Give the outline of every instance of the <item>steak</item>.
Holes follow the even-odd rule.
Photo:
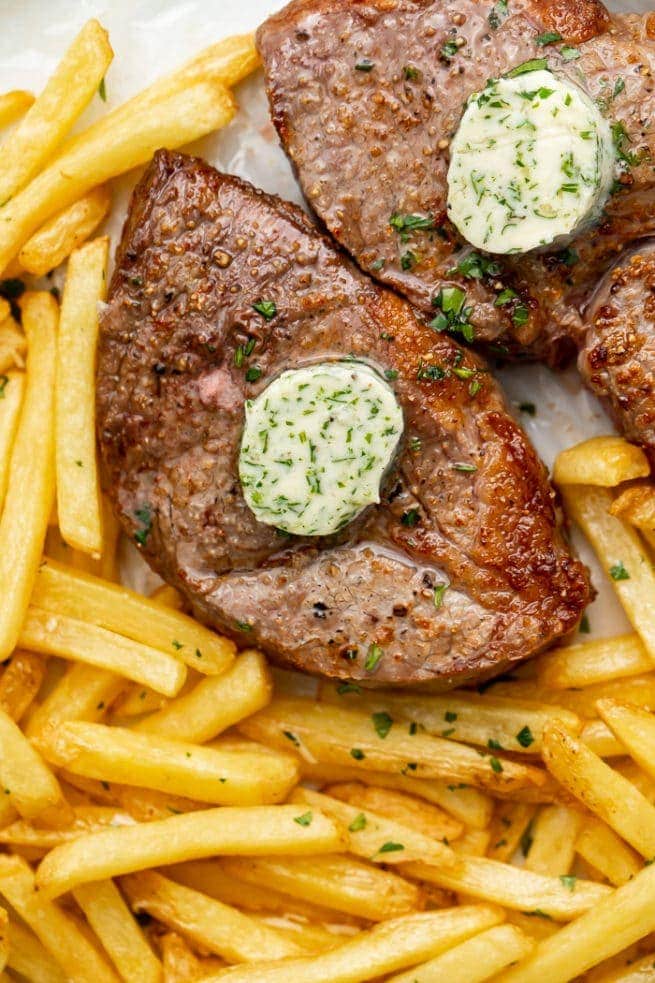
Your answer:
[[[256,37],[264,65],[272,115],[282,143],[294,165],[308,201],[333,236],[353,255],[360,267],[428,312],[444,284],[457,284],[466,289],[475,339],[500,354],[544,359],[558,365],[573,354],[584,338],[583,307],[588,297],[626,243],[655,231],[655,212],[652,208],[655,92],[655,14],[610,16],[600,0],[403,0],[296,0],[261,26]],[[615,122],[614,135],[624,171],[599,227],[565,251],[500,258],[490,267],[463,275],[470,249],[446,216],[449,141],[456,131],[469,96],[515,66],[546,55],[551,67],[583,85]],[[418,215],[428,219],[428,227],[398,230],[389,221],[397,215]],[[510,288],[518,295],[515,304],[496,306],[500,293]]]
[[[101,325],[97,390],[97,417],[105,484],[124,526],[153,568],[187,597],[197,617],[244,644],[260,646],[278,663],[310,672],[372,684],[454,684],[499,673],[573,630],[591,596],[586,571],[568,550],[544,467],[508,409],[484,362],[447,335],[434,333],[407,302],[368,279],[309,223],[302,211],[194,158],[160,150],[134,192]],[[320,539],[287,536],[257,521],[244,500],[237,473],[245,401],[255,397],[282,370],[336,357],[361,359],[391,377],[405,420],[404,438],[385,481],[379,506],[371,507],[337,535]],[[258,312],[264,298],[277,312],[270,320]]]

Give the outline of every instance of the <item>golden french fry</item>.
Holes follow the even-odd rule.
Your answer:
[[[113,807],[86,805],[73,807],[71,824],[55,829],[50,829],[35,825],[25,820],[18,820],[0,830],[0,842],[17,847],[23,846],[49,849],[92,832],[109,827],[133,825],[136,821],[130,814]]]
[[[17,372],[12,372],[6,375],[0,375],[0,516],[3,506],[8,482],[11,453],[20,416],[25,386],[25,374]]]
[[[8,963],[9,968],[33,983],[66,983],[66,978],[62,969],[32,931],[12,916],[9,921],[8,932],[10,945]]]
[[[14,721],[19,723],[39,690],[45,674],[45,661],[32,653],[16,650],[13,655],[3,675],[0,679],[0,709],[4,710]]]
[[[574,878],[549,877],[507,864],[481,857],[460,857],[458,864],[454,869],[443,870],[420,863],[409,863],[401,866],[402,872],[413,878],[476,898],[519,911],[540,913],[557,921],[567,921],[575,918],[596,904],[611,891],[608,887],[591,881]]]
[[[159,947],[161,954],[164,976],[164,983],[190,983],[200,978],[202,974],[201,964],[199,959],[193,952],[185,940],[179,935],[173,932],[168,932],[159,938]]]
[[[455,853],[461,856],[485,857],[489,847],[490,839],[490,835],[489,831],[475,830],[467,830],[452,846]]]
[[[451,842],[461,836],[464,831],[463,824],[455,820],[439,807],[402,792],[375,786],[368,786],[355,782],[332,785],[324,790],[326,794],[364,810],[368,810],[396,821],[434,839]]]
[[[577,837],[576,851],[584,860],[615,886],[620,886],[634,877],[643,866],[638,855],[605,823],[596,819],[588,819]]]
[[[527,956],[534,946],[533,942],[516,927],[512,925],[500,925],[475,936],[430,961],[406,972],[389,978],[388,983],[441,983],[446,980],[450,983],[483,983],[511,964]]]
[[[234,643],[199,624],[191,618],[121,586],[104,581],[87,573],[73,570],[47,558],[41,565],[34,587],[31,604],[55,614],[77,619],[83,616],[85,621],[172,656],[203,674],[217,675],[225,671],[233,662],[236,650]]]
[[[57,304],[51,294],[40,292],[25,295],[23,299],[23,321],[29,345],[26,389],[13,446],[5,503],[0,522],[0,661],[6,659],[16,646],[38,568],[54,496],[54,420],[55,342],[58,314]]]
[[[9,951],[8,926],[8,915],[5,909],[0,906],[0,973],[2,972],[7,964],[7,960]]]
[[[24,245],[18,257],[21,267],[29,273],[36,276],[43,276],[57,267],[89,238],[101,223],[107,214],[111,204],[111,196],[109,190],[105,185],[91,190],[85,196],[54,216],[39,229]]]
[[[428,696],[383,692],[339,692],[339,687],[332,683],[322,683],[320,689],[320,699],[333,705],[351,707],[382,721],[389,717],[388,726],[407,728],[411,724],[432,735],[522,754],[539,754],[541,749],[541,735],[546,724],[555,720],[576,734],[580,732],[583,723],[573,713],[557,706],[498,698],[490,695],[456,692],[441,696]]]
[[[610,576],[614,588],[630,622],[641,639],[649,656],[655,661],[655,573],[642,541],[633,527],[610,514],[613,498],[612,492],[606,489],[580,485],[562,487],[562,493],[569,515],[580,527],[591,543],[603,566]]]
[[[340,833],[332,821],[319,813],[314,813],[312,823],[305,827],[295,822],[298,812],[297,806],[278,805],[243,808],[225,807],[189,813],[135,826],[97,832],[57,847],[44,859],[37,872],[37,883],[46,897],[54,897],[81,884],[157,866],[222,854],[254,855],[277,854],[307,855],[340,850],[343,846]]]
[[[7,796],[12,806],[24,817],[29,819],[41,816],[46,821],[60,809],[64,815],[68,810],[58,783],[54,776],[11,718],[0,708],[0,784],[3,794]]]
[[[144,983],[160,983],[162,968],[147,942],[139,926],[132,916],[119,891],[111,879],[79,886],[74,892],[74,897],[123,980]]]
[[[314,925],[305,920],[301,922],[290,917],[279,918],[269,913],[254,915],[253,920],[265,926],[272,927],[281,935],[296,945],[304,953],[318,953],[334,948],[342,942],[344,938],[321,925]]]
[[[621,492],[614,501],[611,508],[611,513],[629,523],[643,530],[651,531],[655,529],[655,484],[644,484],[634,485]]]
[[[134,717],[141,717],[145,714],[153,714],[165,708],[170,702],[168,698],[150,688],[130,683],[123,691],[122,695],[116,702],[113,708],[114,715],[118,719],[124,719]],[[188,675],[181,696],[187,690],[189,681]]]
[[[294,700],[275,700],[264,710],[238,724],[238,729],[246,735],[278,747],[294,750],[304,756],[329,763],[355,766],[367,771],[381,771],[423,778],[442,778],[454,783],[469,783],[501,794],[517,789],[538,788],[545,782],[542,773],[535,768],[499,758],[494,755],[487,757],[461,744],[423,734],[410,735],[408,729],[391,728],[383,738],[371,716],[355,711],[298,699]]]
[[[601,720],[588,721],[579,737],[583,744],[601,758],[619,757],[625,754],[625,747],[615,736],[608,726]]]
[[[0,271],[10,262],[33,233],[55,214],[68,207],[93,188],[148,161],[159,146],[177,147],[191,142],[227,124],[235,112],[233,97],[220,82],[202,79],[156,103],[137,97],[119,109],[109,113],[63,147],[59,155],[31,182],[0,209]]]
[[[181,594],[173,587],[167,584],[164,584],[154,590],[150,596],[152,600],[166,607],[172,608],[173,610],[184,611],[185,601]]]
[[[98,558],[103,552],[102,506],[96,456],[95,411],[95,376],[98,329],[98,303],[105,298],[109,240],[104,236],[86,244],[70,256],[61,308],[57,346],[57,371],[55,417],[57,504],[58,522],[62,537],[71,547]]]
[[[60,724],[56,732],[50,734],[48,742],[41,742],[42,751],[46,758],[58,767],[92,778],[154,789],[214,804],[229,805],[261,805],[283,801],[298,779],[298,769],[294,758],[289,755],[269,753],[221,751],[151,734],[138,734],[127,729],[79,721],[67,721]]]
[[[64,721],[78,719],[95,722],[102,718],[125,684],[121,677],[109,671],[81,663],[76,663],[69,666],[65,673],[49,693],[35,712],[30,718],[26,728],[26,734],[37,747],[46,745]]]
[[[16,368],[23,369],[25,365],[26,342],[25,337],[12,317],[0,319],[0,373],[6,373]]]
[[[610,767],[579,741],[559,728],[551,727],[546,733],[544,740],[544,759],[548,768],[561,784],[611,827],[647,859],[655,858],[655,807],[624,777]]]
[[[554,466],[553,479],[556,485],[585,485],[613,487],[627,481],[648,476],[651,472],[648,460],[641,448],[627,442],[624,438],[612,435],[591,438],[559,454]]]
[[[34,102],[34,96],[29,92],[22,90],[14,90],[0,95],[0,127],[5,127],[27,112]]]
[[[186,667],[172,656],[91,624],[55,614],[30,605],[19,635],[20,643],[23,647],[33,651],[82,662],[113,672],[149,686],[169,696],[175,696],[181,688],[186,677]]]
[[[521,844],[525,842],[524,856],[528,851],[528,845],[531,844],[530,825],[535,814],[536,806],[526,803],[499,802],[497,806],[490,829],[490,844],[487,854],[490,859],[504,862],[510,860]]]
[[[525,861],[525,868],[535,873],[553,877],[568,875],[574,860],[576,842],[583,820],[582,814],[565,806],[553,805],[543,807],[534,820],[531,830],[531,845]]]
[[[228,983],[286,983],[290,980],[297,980],[303,983],[351,983],[377,978],[434,957],[501,921],[504,916],[496,909],[480,906],[470,906],[436,912],[416,914],[388,921],[358,936],[335,949],[320,955],[253,966],[237,967],[205,978],[205,983],[217,983],[224,980]]]
[[[235,724],[266,706],[272,697],[272,681],[265,657],[257,650],[249,650],[241,653],[231,667],[221,676],[204,678],[189,692],[178,697],[160,710],[146,717],[134,725],[134,730],[145,733],[158,734],[196,743],[205,743]]]
[[[652,977],[652,972],[655,965],[655,952],[651,952],[646,956],[635,961],[634,957],[627,955],[621,961],[623,965],[608,972],[599,977],[594,979],[594,983],[647,983]]]
[[[249,963],[272,959],[283,959],[298,955],[303,951],[299,945],[288,940],[284,935],[229,906],[151,871],[129,875],[121,879],[121,886],[127,896],[134,911],[144,911],[169,927],[180,931],[202,949],[221,956],[231,963],[245,962]]]
[[[627,634],[611,638],[606,638],[556,649],[539,660],[538,682],[542,686],[556,689],[579,688],[652,671],[653,663],[637,634]],[[553,694],[553,700],[557,702],[557,694]]]
[[[311,821],[312,809],[317,809],[329,816],[344,830],[349,852],[374,862],[392,865],[405,861],[416,860],[449,868],[456,864],[455,854],[448,846],[396,821],[308,789],[297,788],[290,800],[311,808],[299,818],[304,821]]]
[[[153,83],[144,94],[151,102],[155,102],[174,91],[207,77],[217,78],[226,86],[231,88],[249,75],[259,67],[260,61],[253,34],[243,34],[226,38],[205,49],[171,74]]]
[[[655,779],[655,763],[653,756],[655,749],[655,715],[640,707],[622,705],[614,700],[600,700],[597,705],[600,715],[633,759],[646,773]]]
[[[97,20],[92,19],[87,22],[71,44],[42,92],[27,112],[21,122],[2,147],[3,168],[0,172],[0,202],[6,202],[26,185],[52,157],[78,118],[94,96],[113,57],[107,33]]]
[[[579,689],[558,690],[553,696],[565,707],[585,719],[590,720],[598,716],[597,701],[604,699],[613,699],[622,702],[630,702],[640,705],[655,707],[655,672],[651,671],[642,675],[635,675],[586,686]],[[510,692],[518,699],[523,698],[529,699],[543,696],[548,690],[538,682],[531,680],[519,680],[510,682],[502,681],[493,687],[507,696]]]
[[[531,954],[515,967],[501,974],[493,983],[566,983],[655,930],[655,867],[648,867],[636,875],[634,879],[611,893],[573,923],[566,926],[549,938],[539,942]]]
[[[118,983],[118,978],[96,949],[74,922],[61,908],[44,898],[35,888],[33,873],[25,860],[16,856],[0,855],[0,892],[34,932],[43,945],[59,964],[70,983]]]
[[[395,874],[360,862],[348,856],[327,855],[301,858],[289,856],[248,858],[238,857],[221,860],[221,868],[228,876],[260,888],[270,889],[304,901],[371,921],[381,921],[417,910],[421,905],[421,894],[417,887]]]

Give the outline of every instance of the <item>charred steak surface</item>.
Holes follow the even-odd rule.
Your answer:
[[[493,344],[497,352],[544,358],[557,364],[573,353],[585,334],[581,310],[590,292],[625,244],[654,231],[655,211],[648,204],[652,197],[655,131],[650,124],[655,108],[655,14],[610,16],[600,0],[435,0],[296,0],[258,29],[258,46],[263,59],[272,114],[282,142],[297,171],[307,199],[334,237],[353,255],[362,268],[428,312],[443,283],[457,283],[467,290],[476,341]],[[583,86],[616,123],[615,139],[625,167],[620,191],[611,198],[601,225],[575,242],[571,250],[499,259],[500,268],[489,275],[468,277],[456,269],[471,251],[446,216],[449,142],[458,127],[468,96],[484,88],[486,82],[531,59],[547,57],[550,66]],[[399,230],[390,223],[393,216],[430,216],[433,227]],[[495,305],[500,293],[509,287],[518,295],[515,304]]]
[[[378,684],[451,683],[492,675],[538,651],[575,627],[589,599],[588,577],[563,540],[546,472],[524,434],[509,414],[498,388],[481,359],[424,325],[408,303],[367,279],[313,228],[300,210],[188,156],[160,151],[135,190],[102,323],[98,376],[98,425],[106,484],[124,525],[155,570],[184,593],[198,617],[244,643],[262,646],[277,662],[306,671]],[[286,537],[258,522],[245,504],[238,478],[238,456],[246,403],[284,369],[345,356],[363,360],[390,376],[406,420],[403,443],[384,485],[381,506],[370,508],[339,535],[321,540]],[[276,312],[269,321],[260,314],[262,299],[274,303]]]

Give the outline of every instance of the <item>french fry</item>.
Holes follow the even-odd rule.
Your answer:
[[[85,805],[73,807],[71,824],[55,829],[51,829],[35,825],[25,820],[18,820],[0,830],[0,843],[16,846],[24,846],[48,849],[92,832],[109,827],[128,825],[133,825],[136,820],[127,812],[111,807]]]
[[[56,766],[92,778],[148,788],[220,805],[261,805],[283,801],[298,779],[298,770],[294,757],[282,754],[220,751],[155,735],[141,734],[122,728],[78,721],[66,721],[41,745],[44,756]]]
[[[602,564],[611,577],[613,586],[630,622],[641,639],[649,656],[655,661],[655,573],[642,541],[635,530],[626,523],[610,514],[613,499],[612,492],[606,489],[580,485],[562,487],[562,495],[569,515],[580,527],[592,545]]]
[[[577,837],[576,851],[584,860],[615,886],[620,886],[634,877],[643,866],[638,855],[604,822],[594,819],[588,819]]]
[[[4,507],[0,524],[0,661],[6,659],[16,646],[38,568],[54,496],[54,417],[55,341],[58,313],[57,304],[49,293],[27,293],[23,299],[23,321],[29,345],[26,389],[12,451],[9,477]]]
[[[202,972],[200,961],[183,938],[174,932],[168,932],[158,939],[163,968],[164,978],[163,983],[188,983],[200,979]]]
[[[454,783],[469,783],[501,794],[517,789],[538,788],[545,782],[542,773],[534,768],[492,756],[486,758],[470,748],[452,741],[421,734],[410,735],[407,729],[392,728],[384,738],[377,733],[371,716],[351,710],[300,700],[274,700],[267,708],[237,725],[238,729],[248,736],[277,747],[296,750],[312,759],[337,764],[355,766],[367,771],[380,771],[413,776],[419,778],[442,778]]]
[[[501,802],[497,805],[490,830],[490,844],[487,854],[489,858],[502,862],[509,861],[519,847],[525,834],[528,830],[535,814],[536,809],[535,805],[524,803]]]
[[[213,80],[201,80],[156,102],[137,97],[117,110],[109,113],[64,146],[58,156],[22,190],[0,209],[0,270],[7,266],[34,232],[55,214],[67,208],[93,188],[148,161],[160,146],[172,148],[184,145],[226,125],[233,116],[235,108],[232,96],[221,83]]]
[[[184,611],[185,602],[180,592],[168,584],[164,584],[154,590],[150,596],[152,600],[166,607],[172,608],[173,610]]]
[[[95,377],[98,330],[98,302],[105,299],[109,241],[106,236],[87,243],[70,256],[60,315],[58,340],[55,418],[57,503],[58,523],[63,539],[74,548],[98,558],[103,552],[102,506],[96,458],[95,413]]]
[[[541,658],[539,664],[538,681],[541,686],[557,689],[579,688],[652,671],[653,663],[638,635],[629,634],[611,638],[606,638],[556,649]],[[553,694],[553,699],[557,701],[557,694]]]
[[[154,103],[176,91],[207,77],[218,78],[226,87],[233,87],[253,72],[261,64],[252,33],[227,37],[205,49],[170,74],[152,84],[142,95],[150,102]]]
[[[314,925],[306,921],[302,922],[291,917],[281,918],[268,914],[256,914],[253,919],[261,924],[272,928],[298,946],[303,952],[314,953],[322,952],[334,948],[343,942],[343,937],[333,932],[321,925]]]
[[[583,818],[581,814],[565,806],[553,805],[543,807],[534,820],[531,831],[532,843],[525,861],[525,868],[535,873],[553,877],[568,875],[574,860],[576,840],[582,824]]]
[[[411,828],[367,810],[362,809],[326,795],[307,789],[297,788],[290,800],[311,808],[301,819],[312,816],[311,809],[317,809],[329,816],[344,830],[349,852],[374,862],[392,865],[405,861],[416,860],[449,868],[455,866],[456,858],[452,850],[446,845]]]
[[[655,530],[655,484],[644,484],[634,485],[621,492],[614,501],[611,508],[611,514],[642,530],[651,531]]]
[[[503,750],[518,754],[539,754],[541,750],[541,735],[547,723],[555,721],[575,733],[580,733],[582,723],[573,713],[557,706],[498,698],[493,696],[456,692],[441,696],[408,695],[399,693],[351,692],[339,694],[339,688],[331,683],[322,683],[320,689],[320,699],[335,706],[351,707],[369,715],[386,714],[391,720],[390,727],[407,729],[409,722],[431,735]]]
[[[638,706],[624,706],[614,700],[600,700],[597,705],[600,715],[637,764],[651,777],[655,779],[655,763],[653,759],[655,736],[655,715]]]
[[[162,735],[196,743],[205,743],[236,723],[261,709],[269,703],[272,695],[272,683],[270,673],[264,656],[256,650],[248,650],[241,653],[231,667],[222,675],[203,679],[189,692],[180,696],[159,711],[148,716],[134,725],[134,730],[145,733]]]
[[[648,867],[636,875],[634,879],[611,893],[573,923],[564,927],[548,939],[539,942],[530,955],[515,967],[501,974],[493,983],[566,983],[625,948],[655,929],[655,868]]]
[[[8,927],[8,915],[5,909],[0,906],[0,973],[4,969],[7,963],[7,959],[9,950]]]
[[[196,622],[192,618],[118,585],[109,583],[84,572],[72,570],[59,563],[46,559],[39,569],[32,597],[32,604],[55,614],[78,619],[82,609],[85,621],[168,654],[203,674],[217,675],[225,671],[233,662],[236,650],[234,643]]]
[[[475,936],[430,961],[404,973],[389,978],[388,983],[441,983],[446,980],[450,983],[480,983],[491,978],[511,964],[527,956],[533,947],[533,942],[517,928],[512,925],[502,925],[490,929]]]
[[[556,460],[553,471],[553,480],[558,486],[567,485],[589,485],[607,487],[614,487],[624,482],[649,476],[650,470],[648,459],[641,448],[628,442],[624,438],[612,435],[591,438],[560,453]]]
[[[411,915],[389,921],[322,955],[254,966],[236,967],[206,978],[205,983],[284,983],[296,979],[304,983],[357,983],[379,977],[436,956],[502,920],[502,914],[496,909],[480,906],[470,906],[437,912]]]
[[[5,373],[17,368],[22,370],[25,366],[26,342],[25,337],[18,326],[10,316],[0,321],[0,373]]]
[[[607,973],[595,979],[595,983],[647,983],[652,976],[652,972],[655,965],[655,952],[651,952],[646,956],[636,961],[632,958],[627,958],[622,960],[623,966]]]
[[[30,274],[37,276],[43,276],[57,267],[89,238],[101,223],[107,214],[111,204],[111,195],[106,185],[93,189],[78,201],[54,216],[39,229],[24,245],[18,257],[21,267]]]
[[[91,624],[68,617],[57,615],[30,605],[19,633],[21,647],[47,655],[55,655],[104,669],[149,686],[169,696],[174,696],[180,691],[186,677],[186,667],[172,656]]]
[[[60,810],[64,816],[69,812],[58,783],[54,776],[11,718],[0,708],[0,786],[14,808],[24,817],[29,819],[40,817],[47,822]]]
[[[327,855],[299,858],[290,856],[249,858],[237,857],[221,860],[221,867],[227,875],[261,888],[271,889],[301,900],[370,921],[382,921],[415,911],[421,906],[421,894],[419,889],[394,873],[362,863],[347,856]]]
[[[466,830],[463,835],[451,845],[455,853],[461,856],[485,857],[489,847],[490,839],[490,832],[481,830]]]
[[[355,806],[374,812],[412,828],[426,836],[439,840],[451,842],[461,836],[464,830],[464,826],[439,807],[402,792],[374,786],[366,786],[360,783],[353,782],[333,785],[324,790],[329,795]]]
[[[34,96],[29,92],[22,90],[14,90],[0,95],[0,127],[4,127],[15,121],[27,112],[34,102]]]
[[[74,897],[123,980],[144,983],[160,983],[162,968],[113,881],[106,880],[90,884],[80,885],[74,892]]]
[[[46,899],[35,890],[34,877],[29,865],[21,858],[14,856],[0,855],[0,892],[34,932],[42,944],[60,966],[70,983],[118,983],[118,978],[96,949],[74,922],[61,908]]]
[[[303,948],[285,938],[282,934],[234,908],[153,872],[149,871],[130,875],[121,879],[121,886],[127,896],[134,911],[147,913],[169,927],[179,931],[202,949],[221,956],[231,963],[245,962],[249,963],[272,959],[285,959],[301,954]]]
[[[46,697],[30,719],[26,728],[26,734],[38,748],[45,746],[65,721],[74,720],[99,721],[105,714],[107,709],[118,695],[124,685],[124,681],[114,673],[82,663],[74,663],[68,667],[65,673]]]
[[[50,953],[42,944],[33,932],[12,916],[9,921],[8,932],[10,944],[8,958],[8,967],[32,983],[66,983],[66,979],[62,970]]]
[[[129,723],[129,718],[157,713],[169,704],[169,699],[151,688],[135,684],[129,684],[123,691],[122,695],[116,702],[113,708],[115,719]],[[188,676],[182,691],[187,690]]]
[[[0,203],[9,200],[29,182],[51,158],[83,111],[95,95],[113,56],[107,33],[96,19],[87,22],[71,44],[42,92],[27,112],[21,122],[2,147],[3,167],[0,173]]]
[[[32,653],[16,650],[13,655],[3,675],[0,679],[0,709],[4,710],[15,722],[19,723],[38,692],[45,674],[45,664],[42,659]]]
[[[479,857],[460,857],[458,864],[453,870],[444,870],[421,863],[410,863],[401,865],[401,871],[410,877],[476,898],[518,911],[540,913],[557,921],[568,921],[578,917],[610,893],[609,887],[587,880],[543,876],[518,867]]]
[[[655,707],[655,672],[651,671],[647,673],[590,685],[577,689],[558,690],[556,696],[561,705],[589,721],[598,715],[597,706],[598,700],[609,699]],[[528,699],[543,695],[547,691],[540,683],[530,680],[507,682],[501,681],[494,688],[506,693],[512,691],[517,699],[524,698]]]
[[[296,805],[280,805],[243,808],[224,807],[185,814],[143,824],[97,832],[57,847],[43,860],[37,872],[37,882],[45,897],[54,897],[81,884],[142,870],[152,867],[215,855],[244,855],[287,854],[307,856],[316,853],[337,851],[343,848],[341,836],[333,822],[319,813],[315,813],[311,824],[304,826],[294,822],[299,812]]]
[[[2,513],[9,476],[10,457],[19,420],[25,387],[25,374],[16,372],[12,372],[0,377],[0,391],[2,395],[0,402],[0,516]]]
[[[619,757],[625,755],[625,747],[615,736],[606,724],[601,720],[593,720],[586,724],[580,736],[582,743],[597,755],[602,758]]]
[[[548,768],[561,784],[566,788],[594,813],[602,819],[647,859],[655,858],[655,807],[625,778],[606,764],[579,741],[558,728],[552,727],[547,731],[544,741],[544,759]]]

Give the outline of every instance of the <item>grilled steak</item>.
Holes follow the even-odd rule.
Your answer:
[[[98,427],[107,488],[125,525],[154,569],[186,595],[198,617],[244,643],[261,645],[277,662],[311,672],[379,684],[450,684],[492,675],[538,651],[574,628],[590,597],[586,572],[564,544],[545,470],[508,409],[484,362],[447,336],[428,329],[408,303],[367,279],[313,228],[299,209],[183,155],[160,151],[135,190],[102,323],[98,376]],[[322,539],[286,537],[256,520],[244,501],[237,473],[245,400],[254,397],[283,369],[352,355],[391,376],[405,419],[404,439],[384,486],[381,505],[369,509],[338,535]],[[276,314],[267,320],[258,310],[264,297]]]
[[[467,290],[476,341],[494,344],[494,350],[562,362],[581,342],[584,330],[580,307],[626,243],[654,231],[655,213],[648,205],[654,184],[651,151],[655,149],[655,132],[649,123],[655,108],[655,15],[610,17],[600,0],[407,0],[296,0],[258,29],[258,44],[264,63],[272,115],[285,148],[295,166],[308,201],[330,231],[365,270],[428,312],[443,283],[458,283]],[[625,168],[621,188],[608,205],[602,225],[564,251],[498,259],[498,265],[463,275],[470,250],[446,216],[446,177],[449,161],[449,142],[457,128],[468,97],[494,78],[529,60],[546,56],[551,67],[582,84],[616,122],[614,136]],[[424,216],[429,227],[399,228],[398,216]],[[497,306],[500,293],[510,287],[517,294],[516,302]]]

